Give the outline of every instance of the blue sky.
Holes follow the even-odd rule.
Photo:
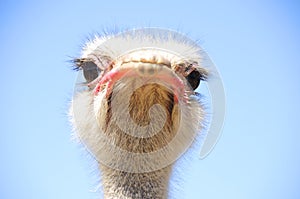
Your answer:
[[[81,46],[89,36],[104,29],[118,29],[152,26],[173,29],[187,34],[193,39],[198,40],[217,66],[223,78],[227,100],[227,112],[222,136],[212,153],[202,161],[196,157],[186,165],[183,176],[184,180],[180,184],[184,198],[195,199],[201,198],[262,199],[268,198],[279,199],[300,199],[300,126],[300,64],[299,60],[300,44],[300,1],[241,1],[236,0],[222,1],[151,1],[143,2],[125,1],[121,2],[111,1],[106,2],[88,0],[84,1],[21,1],[0,1],[0,49],[1,71],[0,155],[0,199],[67,199],[95,198],[97,195],[91,192],[95,185],[95,179],[89,160],[79,146],[70,140],[70,128],[67,117],[68,106],[71,99],[76,76],[67,61],[72,57],[79,55]]]

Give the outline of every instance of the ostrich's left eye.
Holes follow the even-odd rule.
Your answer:
[[[83,69],[84,78],[86,79],[87,83],[89,83],[97,78],[99,74],[100,70],[97,65],[93,62],[91,61],[87,61],[89,62],[84,62],[81,64],[81,68]]]
[[[197,70],[195,70],[191,72],[186,78],[189,83],[193,89],[194,90],[196,90],[200,83],[201,82],[199,81],[204,79],[200,72]]]

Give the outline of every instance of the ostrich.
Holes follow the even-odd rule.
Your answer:
[[[201,66],[201,50],[198,45],[180,34],[172,31],[148,28],[150,29],[136,29],[111,35],[97,36],[84,46],[81,57],[74,59],[75,67],[82,75],[76,88],[70,111],[75,134],[97,161],[100,170],[104,196],[105,199],[139,199],[150,198],[162,199],[168,197],[169,181],[173,166],[177,159],[183,155],[193,142],[195,137],[202,130],[205,113],[204,109],[196,96],[195,91],[202,80],[206,80],[209,74],[207,70]]]

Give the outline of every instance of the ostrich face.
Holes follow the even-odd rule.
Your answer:
[[[208,74],[206,70],[200,66],[201,59],[199,49],[195,44],[178,37],[174,32],[168,32],[165,37],[161,37],[161,32],[134,31],[129,33],[103,38],[97,38],[85,47],[82,57],[75,60],[76,65],[83,73],[85,81],[86,90],[76,94],[74,98],[72,113],[77,134],[80,139],[99,162],[113,168],[130,172],[146,172],[160,169],[174,162],[178,157],[182,155],[192,142],[195,136],[200,129],[204,114],[201,106],[195,98],[194,90],[199,86],[201,80],[205,80]]]

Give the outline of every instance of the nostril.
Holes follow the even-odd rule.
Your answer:
[[[150,63],[141,63],[135,64],[137,63],[130,63],[134,65],[136,64],[135,68],[136,68],[137,73],[142,76],[152,76],[158,73],[162,70],[163,65]]]
[[[137,71],[142,75],[145,75],[145,68],[142,64],[141,66],[137,67]]]
[[[150,75],[154,75],[155,71],[154,67],[153,66],[149,66],[151,67],[148,67],[147,73]]]

